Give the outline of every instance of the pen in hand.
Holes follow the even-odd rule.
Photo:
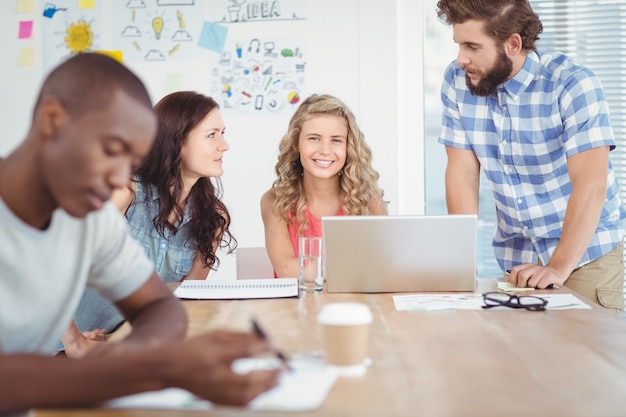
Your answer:
[[[268,340],[266,333],[262,329],[257,321],[252,317],[251,321],[254,333],[262,340]],[[289,364],[286,356],[283,352],[279,350],[274,348],[274,352],[279,360],[284,364],[288,371],[293,372],[293,368]]]
[[[559,289],[559,287],[557,285],[553,284],[549,284],[545,289]],[[507,270],[506,269],[505,274],[510,275],[511,271],[512,270]]]

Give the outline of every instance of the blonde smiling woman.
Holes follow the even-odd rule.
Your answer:
[[[297,242],[299,236],[321,236],[321,217],[336,215],[387,215],[386,204],[383,199],[383,192],[378,185],[379,174],[372,166],[372,153],[349,108],[338,98],[328,95],[312,95],[303,101],[290,120],[287,133],[280,142],[278,161],[275,167],[277,178],[270,189],[261,198],[261,208],[265,231],[266,247],[276,275],[280,277],[294,277],[298,275]]]

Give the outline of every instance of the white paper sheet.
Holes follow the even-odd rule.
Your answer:
[[[313,410],[321,406],[337,377],[336,372],[322,361],[305,359],[293,359],[289,362],[294,372],[286,371],[282,373],[279,385],[254,399],[247,408],[253,410],[282,411],[304,411]],[[105,403],[102,407],[109,408],[172,409],[207,410],[215,407],[212,403],[198,398],[186,390],[175,388],[126,396],[111,400]],[[238,360],[233,363],[233,371],[244,374],[255,369],[266,369],[281,366],[276,359],[257,359],[247,358]]]
[[[455,294],[443,293],[439,294],[431,293],[425,294],[393,295],[394,304],[397,311],[431,311],[454,310],[482,310],[482,305],[484,305],[482,294]],[[548,300],[546,310],[569,309],[591,309],[591,306],[583,302],[572,294],[539,294],[538,297]],[[488,310],[512,310],[507,307],[496,307]]]

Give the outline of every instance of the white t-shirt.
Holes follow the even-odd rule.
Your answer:
[[[4,353],[19,352],[53,353],[58,341],[71,322],[73,315],[87,285],[97,289],[107,298],[113,301],[125,298],[141,287],[151,275],[154,268],[141,247],[130,237],[125,219],[111,203],[82,219],[72,217],[61,209],[55,210],[49,228],[43,231],[33,228],[22,221],[0,200],[0,348]]]

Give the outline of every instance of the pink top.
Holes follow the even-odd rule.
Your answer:
[[[322,237],[322,226],[321,219],[314,216],[308,208],[304,208],[304,213],[308,221],[308,228],[304,232],[303,236],[310,237]],[[298,258],[298,230],[301,224],[297,222],[288,223],[288,232],[294,251],[294,255]],[[336,214],[337,216],[341,216],[345,215],[343,208],[340,207]],[[276,271],[274,271],[274,278],[278,277]]]
[[[320,218],[316,217],[312,214],[308,208],[304,208],[304,213],[308,221],[308,228],[304,232],[303,236],[310,237],[322,237],[322,223]],[[298,230],[301,224],[296,221],[288,224],[288,231],[294,252],[294,254],[297,258],[298,254]],[[345,215],[343,208],[340,207],[336,214],[337,216],[341,216]]]

